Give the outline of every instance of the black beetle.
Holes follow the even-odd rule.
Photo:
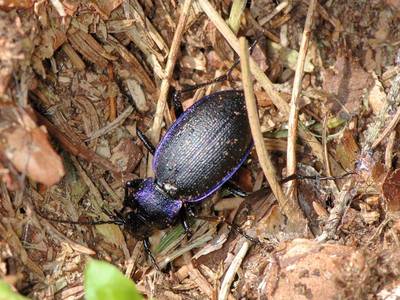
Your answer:
[[[202,98],[183,113],[181,107],[176,107],[177,119],[163,137],[156,149],[139,129],[138,136],[147,148],[154,156],[153,162],[154,178],[138,179],[126,182],[125,189],[124,208],[108,221],[83,222],[54,219],[40,213],[43,218],[60,223],[95,225],[112,223],[125,226],[136,239],[143,240],[145,250],[157,268],[158,266],[150,250],[149,238],[155,230],[165,229],[181,221],[186,233],[190,236],[190,229],[186,219],[188,215],[194,215],[190,208],[191,204],[200,202],[215,192],[224,184],[229,184],[229,180],[245,161],[249,154],[253,145],[252,137],[246,109],[243,90],[228,90],[211,94]],[[338,179],[353,173],[347,173],[339,177],[327,177],[305,176],[293,174],[281,180],[281,184],[294,179]],[[259,239],[248,236],[233,224],[229,224],[226,220],[207,216],[200,219],[224,221],[238,232],[253,242],[259,243]],[[230,190],[237,194],[244,194],[231,185]]]
[[[144,241],[145,248],[150,254],[148,238],[155,230],[161,230],[169,227],[181,220],[186,232],[191,232],[186,221],[188,204],[201,201],[215,192],[232,177],[248,156],[253,144],[245,103],[243,91],[229,90],[214,93],[204,97],[180,115],[164,136],[156,149],[139,130],[138,135],[145,145],[154,156],[153,162],[154,178],[138,179],[126,183],[124,206],[131,210],[118,216],[118,220],[137,238]]]

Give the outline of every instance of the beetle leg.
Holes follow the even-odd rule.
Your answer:
[[[150,259],[152,263],[159,272],[161,270],[151,250],[151,246],[150,242],[148,238],[147,238],[143,240],[143,243],[144,249],[146,253]]]
[[[240,197],[244,197],[248,196],[248,193],[244,191],[237,185],[233,182],[232,181],[228,181],[223,185],[223,189],[224,188],[229,191],[229,192],[235,196]]]
[[[148,151],[149,151],[153,156],[155,152],[155,148],[154,146],[144,133],[139,129],[137,127],[136,131],[139,138],[142,142]]]
[[[254,237],[250,236],[243,231],[239,226],[226,220],[225,217],[221,216],[201,216],[193,215],[194,218],[211,222],[223,223],[228,225],[230,228],[250,241],[256,244],[260,244],[261,243],[259,239]]]
[[[230,79],[231,74],[236,67],[240,64],[240,58],[237,58],[235,62],[232,65],[227,71],[226,73],[212,80],[202,83],[197,84],[192,86],[189,86],[181,90],[175,92],[173,96],[173,100],[172,101],[174,106],[177,105],[180,107],[180,112],[176,113],[176,119],[183,111],[181,101],[181,95],[184,93],[191,92],[203,87],[213,84],[217,83],[221,83],[225,81]],[[251,45],[249,49],[251,53],[253,49],[254,48],[258,41],[258,37]]]
[[[175,117],[178,118],[183,112],[183,108],[181,100],[182,96],[182,91],[175,91],[173,94],[172,99],[172,103],[171,103],[175,113]]]
[[[353,172],[347,172],[342,175],[338,176],[325,176],[327,177],[316,175],[307,175],[293,174],[281,179],[280,183],[285,183],[292,180],[303,180],[307,179],[320,181],[325,180],[335,180],[342,179],[350,175],[356,174]]]
[[[231,74],[234,68],[239,64],[240,60],[238,59],[230,68],[226,73],[226,74],[220,76],[210,81],[202,83],[195,85],[189,86],[181,90],[178,90],[173,93],[172,99],[171,103],[175,113],[175,117],[177,118],[183,113],[182,100],[181,102],[182,96],[182,94],[194,91],[203,87],[205,87],[212,84],[224,82],[224,81],[229,80]]]
[[[186,235],[189,240],[192,236],[192,234],[193,234],[188,221],[188,210],[185,205],[184,207],[183,205],[183,209],[181,211],[180,216],[180,220],[183,227]]]

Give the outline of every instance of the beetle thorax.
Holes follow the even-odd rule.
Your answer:
[[[139,188],[134,196],[135,200],[136,211],[144,217],[149,224],[158,229],[163,229],[168,227],[175,223],[182,207],[182,201],[171,198],[167,190],[163,190],[163,187],[158,186],[153,179],[150,178],[143,181],[143,184]],[[167,187],[173,189],[173,185]]]

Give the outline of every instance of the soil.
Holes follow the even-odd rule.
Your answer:
[[[33,299],[84,299],[83,272],[86,262],[91,258],[109,261],[134,281],[145,298],[174,299],[400,299],[400,172],[398,135],[400,114],[400,30],[400,0],[349,1],[335,0],[320,1],[313,7],[314,0],[211,1],[212,5],[238,38],[244,35],[250,42],[257,41],[251,50],[251,56],[270,81],[273,93],[254,75],[254,86],[262,135],[278,179],[284,178],[294,165],[298,176],[315,176],[315,179],[300,179],[280,186],[287,192],[287,202],[277,201],[270,189],[259,160],[260,150],[253,150],[245,164],[233,177],[233,181],[250,195],[244,198],[235,196],[223,189],[202,203],[199,209],[202,215],[223,217],[240,230],[232,230],[226,224],[196,220],[192,222],[193,236],[188,240],[179,226],[156,234],[150,238],[153,252],[163,271],[158,271],[143,250],[143,244],[124,228],[113,224],[93,226],[61,223],[53,220],[81,221],[106,220],[123,207],[124,182],[131,179],[152,177],[151,156],[137,136],[137,127],[156,144],[176,118],[168,99],[164,112],[159,112],[166,91],[161,88],[163,80],[169,83],[169,100],[173,92],[212,80],[225,73],[239,57],[228,43],[227,34],[219,31],[202,0],[192,2],[185,24],[179,22],[184,1],[119,0],[105,1],[0,1],[0,157],[0,276],[21,294]],[[206,94],[226,89],[243,89],[241,69],[238,65],[229,74],[227,81],[217,82],[193,93],[182,93],[184,110]],[[288,110],[297,108],[298,114],[297,136],[291,136],[290,126],[296,123]],[[312,12],[312,26],[306,29],[307,12]],[[296,152],[287,152],[289,142],[294,140]],[[175,45],[178,49],[176,63],[170,58]],[[179,25],[183,25],[183,34],[174,40]],[[254,243],[243,234],[259,239],[260,243]],[[172,61],[173,72],[164,71]],[[298,60],[305,66],[296,70]],[[296,165],[289,164],[294,154]],[[161,116],[159,127],[155,120]]]

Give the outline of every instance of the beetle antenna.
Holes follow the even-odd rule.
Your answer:
[[[93,221],[75,221],[59,219],[53,218],[46,216],[36,209],[35,208],[36,213],[41,217],[49,221],[53,222],[66,224],[83,225],[100,225],[107,224],[124,225],[125,223],[124,219],[119,216],[112,216],[111,220]]]
[[[335,180],[342,179],[350,175],[352,175],[357,174],[354,172],[347,172],[342,175],[338,176],[327,176],[311,175],[307,175],[293,174],[281,179],[280,183],[285,183],[292,180],[301,180],[308,179],[321,181],[322,180]]]
[[[197,89],[216,83],[220,83],[229,80],[230,76],[233,71],[240,63],[240,59],[239,56],[236,60],[227,71],[226,73],[209,81],[191,86],[189,86],[179,91],[177,91],[181,94],[197,90]],[[262,35],[258,35],[249,48],[250,53],[254,48],[257,43],[258,43],[259,39]]]

